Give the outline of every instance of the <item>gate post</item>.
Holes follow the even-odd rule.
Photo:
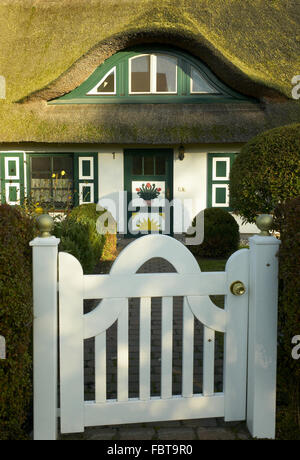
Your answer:
[[[57,436],[57,322],[57,261],[58,245],[60,240],[50,235],[53,225],[53,221],[51,217],[47,215],[42,215],[38,217],[38,226],[42,233],[40,237],[35,238],[30,244],[33,248],[33,313],[34,317],[33,326],[33,392],[34,440],[55,440]]]
[[[268,229],[273,225],[270,216],[262,215],[257,220],[256,224],[262,230],[260,234],[250,238],[250,272],[249,295],[249,319],[248,342],[248,383],[247,406],[247,425],[253,437],[275,439],[276,392],[277,332],[278,275],[278,260],[277,255],[280,243],[278,239],[269,235]],[[262,225],[267,221],[267,226]]]

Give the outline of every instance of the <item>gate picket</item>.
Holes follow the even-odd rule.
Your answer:
[[[106,375],[107,371],[106,366],[106,331],[105,331],[95,336],[95,401],[98,403],[104,403],[106,400]]]
[[[118,318],[118,324],[117,347],[117,399],[121,402],[128,401],[128,361],[129,357],[128,344],[128,303],[123,307]]]
[[[139,343],[140,341],[139,370],[139,396],[140,400],[150,400],[151,367],[151,360],[150,362],[151,354],[151,297],[146,297],[141,299],[140,304],[140,336]]]
[[[186,297],[184,297],[183,304],[183,344],[182,367],[182,397],[192,397],[193,393],[193,372],[194,350],[194,316],[191,310],[187,301]]]
[[[162,333],[161,342],[161,398],[164,399],[172,397],[172,353],[173,345],[172,341],[173,337],[173,297],[162,297],[162,318],[161,335]]]

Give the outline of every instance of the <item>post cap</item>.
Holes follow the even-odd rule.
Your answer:
[[[50,215],[46,214],[40,214],[36,219],[39,231],[40,231],[40,237],[50,237],[51,235],[51,231],[53,230],[54,226],[54,221],[52,217]]]
[[[273,225],[273,216],[268,214],[260,214],[256,219],[256,224],[259,229],[261,231],[259,235],[262,236],[270,236],[270,230],[272,229]]]

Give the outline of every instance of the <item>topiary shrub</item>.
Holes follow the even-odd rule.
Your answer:
[[[217,258],[222,257],[227,257],[237,250],[239,245],[239,227],[235,219],[229,212],[224,210],[221,208],[208,208],[204,210],[204,241],[199,245],[192,245],[188,246],[192,253],[197,256],[208,257],[213,257]],[[192,224],[195,227],[195,217]]]
[[[273,129],[260,134],[244,146],[232,166],[230,174],[230,204],[233,210],[244,218],[247,222],[255,222],[255,217],[260,213],[272,214],[277,205],[284,202],[288,197],[297,197],[300,193],[299,173],[300,157],[300,124],[294,124]]]
[[[88,230],[89,238],[98,260],[104,260],[106,261],[115,259],[117,251],[116,249],[117,245],[117,240],[116,233],[100,234],[97,230],[97,226],[96,228],[98,218],[105,212],[108,212],[105,210],[97,211],[96,204],[92,203],[90,204],[84,204],[77,207],[73,208],[67,216],[66,220],[70,222],[70,221],[74,221],[78,222],[83,223],[88,226]]]
[[[0,290],[1,294],[0,307],[0,334],[6,338],[6,359],[0,361],[0,440],[26,439],[24,426],[29,410],[32,392],[32,361],[31,346],[33,310],[32,301],[32,278],[31,249],[28,244],[34,238],[34,225],[32,219],[25,215],[20,208],[6,205],[0,205]]]
[[[279,251],[279,281],[278,324],[278,356],[277,379],[277,435],[282,439],[300,439],[300,367],[299,359],[293,359],[292,353],[292,349],[295,345],[292,344],[292,338],[300,334],[300,280],[299,276],[300,268],[300,196],[294,199],[290,199],[276,209],[276,217],[280,223],[281,231],[281,245]]]
[[[70,219],[66,219],[56,223],[53,232],[56,237],[60,238],[59,250],[71,254],[78,259],[82,266],[84,273],[88,274],[92,272],[99,259],[98,255],[99,255],[92,243],[90,237],[90,229],[87,223],[77,221]]]

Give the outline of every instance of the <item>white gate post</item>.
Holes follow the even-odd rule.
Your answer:
[[[272,226],[272,216],[262,215],[256,220],[256,225],[262,230],[260,235],[256,235],[250,238],[250,272],[249,295],[249,320],[248,343],[248,383],[247,406],[247,425],[253,437],[275,439],[276,391],[277,333],[278,274],[278,260],[277,255],[280,243],[278,239],[269,235],[268,229]]]
[[[33,247],[33,313],[34,317],[33,328],[33,370],[34,440],[55,440],[57,436],[57,261],[58,245],[60,240],[49,234],[53,226],[53,221],[51,217],[47,215],[42,215],[37,219],[39,228],[42,232],[41,236],[34,239],[29,245]]]

